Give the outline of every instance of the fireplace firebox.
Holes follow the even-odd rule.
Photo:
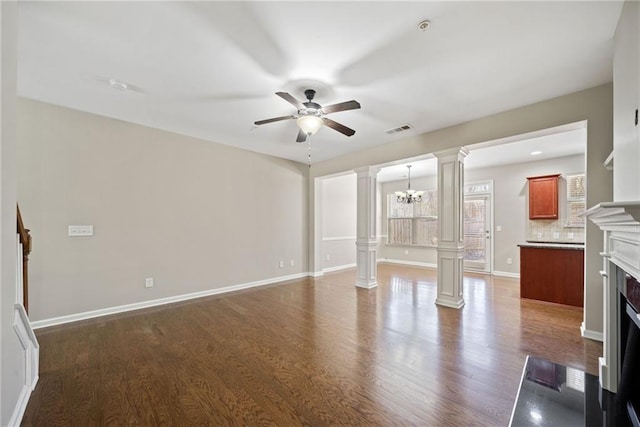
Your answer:
[[[621,268],[616,268],[616,282],[619,296],[618,303],[618,354],[619,362],[617,400],[622,412],[626,412],[632,425],[636,427],[640,427],[640,314],[640,283]]]

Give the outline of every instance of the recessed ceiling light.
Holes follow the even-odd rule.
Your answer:
[[[124,91],[128,90],[128,84],[122,81],[117,80],[112,78],[108,82],[111,87],[117,90]]]
[[[532,156],[536,156],[542,154],[542,151],[534,151],[530,153]]]

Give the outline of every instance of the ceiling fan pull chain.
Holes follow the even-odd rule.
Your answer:
[[[309,135],[307,136],[308,146],[308,166],[311,167],[311,135]]]

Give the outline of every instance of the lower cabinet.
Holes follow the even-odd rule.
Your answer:
[[[520,297],[580,307],[583,307],[584,283],[584,250],[577,248],[556,248],[520,246]]]

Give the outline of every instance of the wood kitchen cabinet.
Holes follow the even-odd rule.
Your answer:
[[[558,185],[560,174],[532,177],[528,177],[529,207],[529,219],[558,219]]]
[[[542,244],[538,245],[532,244],[520,245],[520,297],[580,307],[583,307],[584,283],[584,250],[580,246],[565,248],[560,248]]]

